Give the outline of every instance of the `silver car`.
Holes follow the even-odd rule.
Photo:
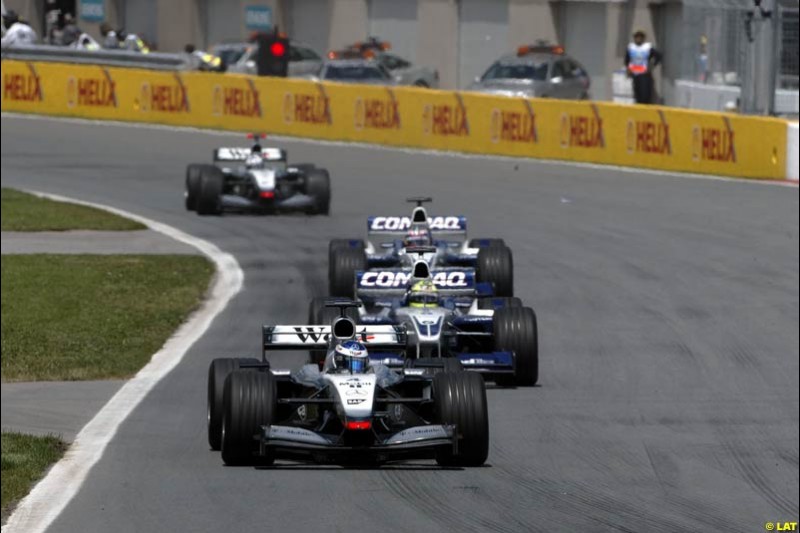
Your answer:
[[[589,99],[590,78],[587,72],[576,60],[564,53],[560,46],[536,45],[520,47],[517,54],[504,56],[491,65],[485,73],[469,86],[468,90],[491,94],[515,97],[534,97],[568,99]]]
[[[222,43],[212,47],[211,53],[221,58],[227,72],[251,74],[257,74],[255,55],[257,47],[254,43]],[[290,41],[288,73],[289,77],[306,77],[317,72],[322,64],[322,59],[311,47],[303,43],[295,41]]]
[[[390,73],[398,85],[408,85],[422,87],[435,88],[439,86],[439,75],[437,70],[427,67],[414,65],[407,60],[388,51],[391,47],[389,43],[378,39],[371,36],[366,42],[357,42],[341,50],[328,52],[328,59],[373,59]]]
[[[394,85],[395,82],[391,75],[378,63],[372,60],[358,59],[334,59],[323,62],[319,70],[313,79],[343,83],[383,85]]]

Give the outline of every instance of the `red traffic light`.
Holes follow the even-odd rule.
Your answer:
[[[270,50],[272,57],[283,57],[286,52],[286,47],[284,43],[279,41],[271,43]]]

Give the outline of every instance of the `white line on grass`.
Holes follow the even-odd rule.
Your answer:
[[[30,533],[44,532],[53,522],[78,492],[93,466],[98,462],[121,424],[161,379],[165,377],[182,359],[192,345],[203,335],[217,315],[223,311],[233,296],[239,292],[243,284],[244,274],[235,258],[209,242],[192,236],[168,225],[129,212],[103,205],[50,194],[28,191],[45,198],[98,208],[139,222],[160,233],[196,248],[214,262],[217,271],[208,297],[141,370],[120,389],[79,433],[63,458],[54,465],[46,475],[19,504],[2,529],[3,533],[19,532]]]

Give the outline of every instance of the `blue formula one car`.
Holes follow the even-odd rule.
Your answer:
[[[491,283],[476,281],[474,269],[456,267],[430,268],[424,260],[419,260],[411,269],[391,268],[355,272],[355,294],[362,307],[351,310],[351,317],[360,324],[404,326],[408,333],[408,344],[402,354],[387,355],[383,363],[391,367],[442,365],[452,371],[462,369],[481,373],[485,378],[503,386],[531,386],[538,382],[538,324],[534,310],[523,306],[519,298],[493,295]],[[326,324],[331,318],[327,306],[331,299],[315,298],[309,306],[309,323]],[[312,362],[318,362],[322,354],[311,351]],[[412,252],[419,252],[414,248],[408,248]]]
[[[424,247],[429,248],[422,258],[431,268],[454,267],[468,267],[474,269],[477,281],[492,284],[494,295],[508,297],[513,296],[513,255],[502,239],[492,238],[466,240],[467,225],[465,216],[429,216],[423,206],[431,198],[408,198],[409,202],[417,203],[410,216],[372,216],[368,218],[368,239],[336,239],[331,241],[329,247],[329,291],[332,296],[353,298],[353,279],[356,271],[391,268],[411,268],[418,259],[407,249]]]

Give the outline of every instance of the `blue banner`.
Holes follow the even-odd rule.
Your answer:
[[[80,18],[85,21],[90,22],[103,22],[105,19],[105,11],[104,0],[80,0]]]
[[[270,7],[258,5],[249,5],[245,7],[245,25],[246,29],[254,31],[266,31],[272,28],[272,10]]]

